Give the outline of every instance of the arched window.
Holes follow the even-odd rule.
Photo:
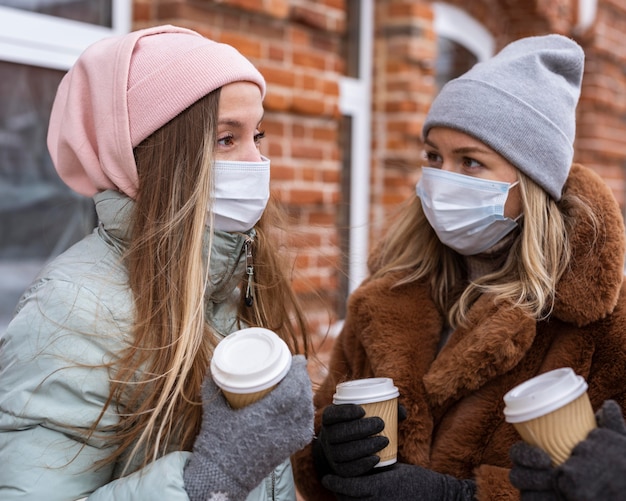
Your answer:
[[[446,82],[463,74],[478,62],[487,59],[493,55],[495,43],[491,34],[475,19],[460,8],[441,2],[435,2],[433,6],[434,10],[434,29],[438,36],[438,55],[436,63],[436,81],[440,89]]]

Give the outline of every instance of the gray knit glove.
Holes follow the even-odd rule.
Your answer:
[[[550,456],[541,448],[522,442],[517,442],[510,448],[510,455],[513,465],[509,475],[512,485],[520,491],[522,501],[558,501],[564,499],[557,488],[557,479],[558,469],[552,466]]]
[[[510,479],[513,485],[521,490],[521,501],[552,501],[556,500],[577,501],[616,501],[626,499],[626,427],[619,404],[611,400],[607,400],[596,414],[598,428],[591,431],[586,439],[581,442],[574,448],[570,457],[559,467],[553,467],[549,456],[545,451],[522,442],[515,444],[511,449],[510,454],[514,465],[510,473]]]
[[[322,484],[334,493],[339,501],[473,501],[476,488],[474,480],[463,480],[414,465],[398,463],[391,467],[384,467],[379,471],[358,477],[343,477],[336,475],[327,475],[322,478]]]
[[[571,456],[561,465],[558,480],[558,486],[568,501],[586,501],[590,500],[617,501],[626,499],[626,426],[620,407],[615,401],[606,400],[596,415],[598,428],[591,431],[586,439],[578,444],[573,450]]]
[[[291,369],[283,380],[273,391],[258,402],[238,410],[231,409],[209,375],[205,379],[202,390],[203,404],[203,422],[193,448],[193,454],[184,471],[184,484],[191,501],[206,501],[212,494],[231,501],[244,500],[253,489],[280,464],[311,441],[313,436],[313,411],[311,382],[307,373],[305,357],[299,355],[293,357]]]

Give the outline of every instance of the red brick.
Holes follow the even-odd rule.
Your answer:
[[[300,113],[310,115],[323,115],[327,111],[324,103],[322,99],[318,98],[317,99],[306,97],[299,95],[293,95],[292,108],[293,112]]]

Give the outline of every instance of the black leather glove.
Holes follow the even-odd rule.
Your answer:
[[[521,491],[521,501],[555,501],[563,499],[557,489],[556,479],[558,472],[552,465],[550,456],[542,449],[520,441],[510,448],[510,457],[514,465],[510,472],[510,480],[514,487]]]
[[[340,405],[330,404],[324,411],[322,417],[322,425],[317,438],[313,444],[313,454],[316,468],[320,477],[332,473],[345,477],[362,475],[372,469],[380,460],[376,453],[388,445],[389,441],[386,437],[375,435],[384,429],[384,421],[378,417],[364,417],[365,411],[360,405],[352,404],[344,404]]]
[[[560,466],[558,485],[568,501],[586,501],[591,500],[614,501],[626,499],[626,426],[620,407],[615,401],[606,400],[596,415],[598,428],[591,431],[585,440],[576,445],[567,461]]]
[[[328,489],[335,493],[339,501],[470,501],[474,499],[476,487],[474,480],[462,480],[414,465],[398,463],[391,467],[387,467],[364,476],[346,478],[335,475],[328,475],[322,478],[322,484]]]

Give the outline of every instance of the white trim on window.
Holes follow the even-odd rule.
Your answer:
[[[578,0],[578,8],[576,24],[574,29],[576,33],[581,34],[587,31],[593,24],[595,20],[597,12],[597,0]]]
[[[359,52],[359,73],[358,78],[344,77],[340,78],[339,107],[342,114],[352,117],[353,128],[350,143],[351,154],[350,219],[349,280],[349,293],[356,289],[367,275],[367,258],[369,250],[370,210],[370,193],[371,125],[372,84],[371,80],[374,28],[374,0],[361,0],[360,9]]]
[[[105,27],[7,7],[0,7],[0,60],[62,70],[69,69],[84,49],[92,43],[105,37],[128,32],[131,26],[132,0],[112,0],[113,11],[112,16],[112,28]]]
[[[442,2],[433,2],[434,16],[434,27],[435,31],[438,35],[454,41],[463,46],[476,55],[478,61],[483,61],[493,56],[495,48],[495,42],[494,38],[488,30],[479,22],[462,9]]]

